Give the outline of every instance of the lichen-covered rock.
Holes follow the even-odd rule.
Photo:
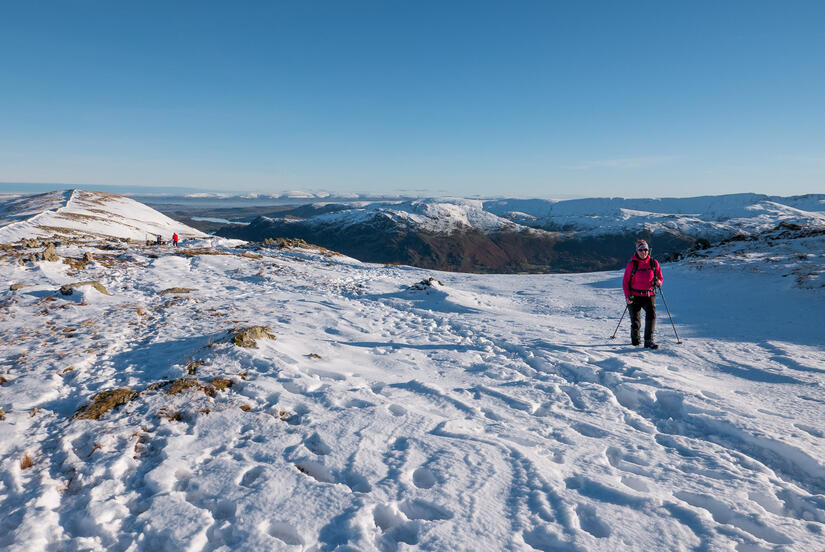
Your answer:
[[[10,285],[10,291],[16,291],[27,287],[31,287],[31,284],[17,283],[15,283]]]
[[[43,260],[49,262],[56,262],[60,260],[60,257],[56,254],[55,247],[53,243],[49,243],[43,252],[42,255]]]
[[[175,294],[185,294],[198,290],[194,288],[172,287],[172,288],[165,289],[157,293],[160,295]]]
[[[257,348],[257,340],[262,339],[276,339],[272,329],[267,326],[253,326],[249,327],[238,327],[233,330],[234,335],[232,339],[233,342],[236,346],[248,348]]]
[[[108,412],[113,409],[119,406],[127,403],[137,397],[138,393],[130,388],[119,388],[101,392],[94,396],[89,404],[83,406],[73,415],[73,419],[89,419],[98,420]]]
[[[78,282],[61,286],[60,293],[67,296],[74,294],[74,289],[83,286],[90,286],[99,292],[106,295],[111,295],[106,289],[103,285],[96,281],[81,281],[83,282]]]

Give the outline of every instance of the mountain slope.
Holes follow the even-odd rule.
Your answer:
[[[89,251],[94,261],[79,269],[60,263],[18,262],[26,251],[0,251],[0,277],[30,287],[0,292],[0,406],[4,411],[0,427],[0,548],[7,550],[458,550],[620,551],[655,550],[819,550],[825,530],[825,349],[823,342],[825,235],[808,232],[725,244],[664,268],[666,298],[684,344],[677,345],[661,302],[657,353],[628,345],[626,318],[616,341],[608,340],[624,307],[619,272],[555,275],[472,275],[370,265],[308,249],[254,249],[216,240],[194,242],[195,250],[73,242],[57,248],[62,257],[79,257]],[[239,327],[270,326],[258,332],[257,348],[237,347]],[[69,297],[56,291],[64,284],[97,279],[112,295],[82,285]],[[114,406],[96,420],[85,407],[97,396],[96,406]],[[796,279],[814,271],[819,279]]]
[[[0,243],[32,238],[56,236],[83,236],[112,237],[136,240],[154,239],[158,233],[167,241],[175,232],[184,238],[205,237],[204,233],[180,223],[137,201],[113,194],[80,190],[67,190],[29,196],[13,197],[0,202]]]

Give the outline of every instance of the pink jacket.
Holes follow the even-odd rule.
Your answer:
[[[654,295],[654,280],[664,281],[659,263],[649,257],[643,260],[635,254],[626,267],[623,280],[623,288],[625,296],[628,300],[631,296],[647,296]],[[633,273],[633,265],[635,260],[639,264],[635,273]],[[651,268],[651,261],[654,263]]]

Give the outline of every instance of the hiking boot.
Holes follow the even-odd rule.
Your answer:
[[[644,345],[645,348],[649,348],[655,350],[659,348],[659,347],[656,343],[650,342],[648,342],[644,344]]]
[[[637,346],[640,345],[640,340],[636,339],[633,339],[632,338],[631,343],[633,346]]]

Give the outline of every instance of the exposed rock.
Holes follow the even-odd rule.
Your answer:
[[[248,348],[257,348],[257,339],[276,339],[272,329],[267,326],[252,326],[250,327],[238,327],[230,331],[234,332],[233,342],[236,346]]]
[[[184,294],[192,292],[198,289],[194,288],[172,287],[174,288],[164,289],[158,293],[158,295],[175,294]]]
[[[316,250],[320,253],[329,257],[341,255],[340,253],[328,249],[324,247],[306,242],[304,239],[296,238],[285,238],[280,237],[276,238],[265,238],[262,242],[264,246],[275,247],[279,249],[291,249],[296,248],[312,250]]]
[[[83,282],[78,282],[61,286],[60,293],[67,296],[72,295],[74,291],[74,289],[83,286],[92,286],[96,290],[101,293],[107,295],[111,295],[106,289],[103,285],[96,281],[81,281]]]
[[[91,252],[85,252],[83,256],[83,261],[85,261],[87,263],[95,261],[91,253]]]
[[[60,257],[56,254],[55,249],[54,243],[49,243],[43,252],[42,255],[43,260],[49,262],[56,262],[60,260]]]
[[[190,361],[186,363],[187,373],[190,375],[195,375],[198,367],[202,366],[206,362],[203,360],[198,360],[194,361]]]
[[[409,287],[409,289],[420,290],[425,290],[434,287],[437,283],[440,287],[444,285],[441,281],[437,280],[433,277],[428,278],[423,280]]]
[[[134,399],[139,394],[135,391],[128,388],[119,388],[101,392],[94,396],[89,404],[83,406],[73,415],[72,419],[91,419],[98,420],[109,411]]]
[[[10,291],[16,291],[27,287],[31,287],[33,285],[29,284],[19,283],[15,283],[10,285]]]

